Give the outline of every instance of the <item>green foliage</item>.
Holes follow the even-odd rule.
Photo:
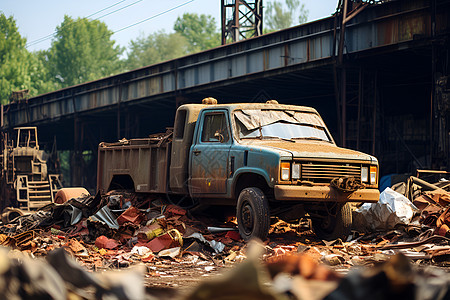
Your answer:
[[[85,18],[79,18],[75,20],[66,15],[63,22],[56,29],[56,35],[55,39],[52,43],[51,49],[46,53],[47,61],[52,77],[60,81],[62,87],[74,85],[97,79],[115,74],[121,71],[121,63],[119,58],[123,51],[119,46],[115,46],[115,41],[111,40],[112,32],[107,28],[106,24],[97,20],[89,20]]]
[[[307,20],[309,12],[305,7],[305,5],[300,3],[300,0],[285,0],[284,4],[280,1],[268,2],[267,7],[265,11],[265,15],[266,25],[265,33],[283,29],[300,24],[305,23]]]
[[[25,47],[26,39],[21,37],[17,27],[15,21],[12,17],[7,18],[2,12],[0,15],[0,101],[4,104],[8,103],[12,91],[29,88],[31,79],[28,73],[29,63],[28,58],[30,54]]]
[[[128,58],[124,60],[119,59],[124,49],[115,45],[115,41],[111,39],[112,33],[103,22],[84,18],[74,19],[68,16],[64,16],[64,20],[56,29],[56,35],[50,49],[31,53],[25,48],[26,39],[21,37],[14,19],[1,13],[0,18],[0,100],[4,103],[8,102],[12,91],[28,89],[31,97],[56,90],[65,87],[78,84],[108,76],[124,71],[180,57],[189,54],[209,49],[220,45],[220,36],[215,19],[211,16],[188,13],[178,18],[174,26],[175,33],[168,33],[161,31],[151,34],[147,37],[141,36],[129,44]]]
[[[188,44],[186,39],[178,33],[168,34],[163,31],[159,31],[146,37],[142,36],[142,35],[135,40],[130,42],[129,47],[128,60],[127,58],[126,65],[127,69],[134,69],[172,59],[183,56],[187,54]]]
[[[178,17],[174,25],[174,30],[187,39],[188,43],[188,49],[189,53],[194,53],[219,46],[221,42],[220,34],[217,28],[216,22],[214,18],[203,14],[199,15],[195,13],[185,13],[182,17]]]
[[[126,69],[134,69],[183,56],[189,54],[209,49],[220,45],[220,36],[214,18],[210,16],[187,13],[177,19],[174,25],[175,33],[168,34],[164,30],[151,34],[146,37],[142,35],[135,40],[131,41],[129,45],[128,59],[126,61]]]
[[[60,89],[61,85],[59,81],[55,80],[52,76],[49,71],[48,64],[49,66],[47,51],[38,51],[30,54],[29,60],[30,62],[29,74],[31,81],[30,96],[34,96],[53,91]]]
[[[63,186],[69,186],[71,182],[70,162],[70,157],[71,151],[69,150],[65,150],[63,151],[58,151],[58,154],[60,162],[60,168],[62,176]]]

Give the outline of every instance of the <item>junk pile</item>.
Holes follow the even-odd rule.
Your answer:
[[[420,262],[426,261],[446,266],[450,266],[448,262],[450,257],[450,181],[442,180],[433,184],[412,175],[407,181],[396,184],[390,188],[386,188],[380,195],[380,200],[376,203],[365,203],[353,212],[354,230],[367,233],[359,239],[366,240],[373,238],[378,239],[383,236],[383,244],[377,244],[381,250],[396,250],[411,258]],[[390,238],[385,239],[386,235]]]
[[[417,270],[404,255],[399,254],[373,268],[356,269],[345,275],[319,263],[308,255],[300,253],[285,253],[273,256],[268,251],[264,244],[252,241],[246,251],[247,259],[223,275],[202,282],[185,293],[175,294],[167,290],[162,292],[146,289],[144,282],[145,267],[141,265],[122,271],[88,272],[78,264],[61,248],[49,252],[45,259],[33,259],[22,254],[0,248],[0,293],[4,299],[170,299],[204,300],[209,299],[265,299],[269,300],[304,299],[316,300],[325,299],[337,300],[346,299],[406,299],[429,300],[450,299],[450,277],[443,269],[429,268]]]
[[[39,256],[44,256],[50,251],[57,248],[63,247],[76,257],[80,262],[91,270],[106,267],[125,267],[137,262],[150,262],[159,257],[181,258],[184,254],[192,254],[206,258],[214,256],[220,257],[226,247],[230,250],[235,241],[241,240],[233,222],[228,228],[216,227],[214,236],[201,222],[186,217],[187,211],[175,205],[164,205],[158,200],[154,201],[137,199],[135,195],[130,193],[100,195],[99,192],[96,196],[84,195],[79,198],[74,198],[62,204],[51,204],[44,207],[35,213],[19,216],[9,222],[0,226],[0,245],[7,246],[29,254],[34,257]],[[146,204],[148,208],[141,208]]]
[[[240,238],[234,218],[222,222],[210,216],[192,214],[179,207],[154,198],[139,198],[136,194],[124,192],[74,198],[62,204],[50,204],[32,214],[22,215],[10,210],[2,220],[11,220],[0,225],[0,245],[5,246],[0,255],[0,293],[10,299],[33,297],[60,299],[76,298],[91,299],[114,297],[122,299],[171,299],[175,297],[186,299],[236,298],[255,299],[374,299],[385,298],[448,299],[450,288],[448,269],[450,265],[450,181],[440,181],[434,185],[412,176],[407,182],[385,189],[377,203],[365,204],[354,210],[354,230],[347,240],[322,241],[316,237],[306,219],[294,224],[275,219],[270,229],[269,239],[252,247]],[[202,278],[214,276],[231,267],[229,273],[206,282]]]
[[[142,265],[121,272],[113,271],[99,273],[89,273],[78,264],[61,248],[49,252],[45,259],[33,259],[26,255],[12,251],[8,252],[6,248],[0,248],[0,294],[2,299],[128,299],[146,299],[144,284],[144,277],[145,269]]]
[[[326,266],[320,264],[308,255],[297,253],[293,253],[267,257],[264,245],[252,245],[247,252],[248,259],[220,278],[202,283],[186,298],[190,300],[223,299],[265,299],[269,300],[302,299],[316,300],[323,299],[329,300],[360,299],[368,300],[375,299],[415,299],[419,300],[432,299],[448,299],[450,295],[450,275],[441,269],[428,268],[420,271],[413,267],[407,258],[403,254],[398,254],[373,268],[356,269],[344,276]],[[259,259],[262,255],[265,263],[261,265]]]

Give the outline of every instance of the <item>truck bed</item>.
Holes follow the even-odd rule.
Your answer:
[[[131,189],[137,192],[144,193],[167,193],[167,182],[170,150],[171,146],[171,137],[172,131],[168,132],[151,136],[147,138],[133,139],[128,140],[124,139],[114,143],[100,143],[98,153],[98,167],[97,190],[108,191],[114,189]]]

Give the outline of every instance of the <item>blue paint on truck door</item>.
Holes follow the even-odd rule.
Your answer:
[[[194,144],[191,148],[191,175],[190,186],[192,194],[222,194],[227,192],[228,161],[230,148],[232,144],[232,140],[228,115],[226,110],[214,110],[207,111],[202,114],[198,128],[198,132],[195,138]]]

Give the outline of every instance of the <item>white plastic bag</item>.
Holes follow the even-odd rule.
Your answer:
[[[415,213],[419,211],[417,207],[408,199],[404,196],[394,191],[388,187],[380,194],[380,200],[376,203],[365,203],[353,213],[353,225],[354,229],[362,231],[385,231],[394,229],[396,225],[401,224],[406,225],[410,223]]]

